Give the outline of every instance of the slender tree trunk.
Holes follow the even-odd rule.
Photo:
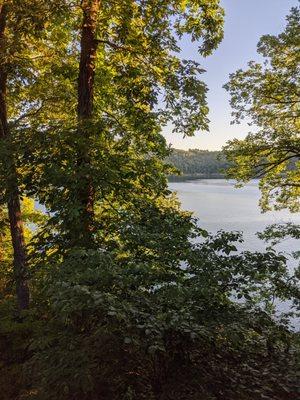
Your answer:
[[[79,176],[80,180],[78,190],[78,195],[81,209],[80,218],[81,220],[83,244],[91,243],[94,230],[94,189],[90,173],[89,139],[90,135],[89,130],[89,125],[91,122],[93,112],[95,63],[97,47],[96,33],[97,17],[100,6],[100,0],[83,0],[81,4],[83,15],[81,38],[81,49],[78,82],[78,105],[77,109],[78,123],[78,133],[84,140],[79,152],[78,161]]]
[[[29,305],[29,291],[27,279],[27,273],[26,256],[23,224],[22,220],[17,176],[13,153],[10,144],[11,139],[10,134],[7,117],[7,107],[6,103],[7,85],[7,73],[5,63],[0,64],[0,140],[7,143],[7,150],[5,156],[5,163],[7,170],[6,189],[8,213],[9,217],[11,235],[14,253],[14,271],[16,283],[16,291],[19,310],[27,309]],[[4,47],[5,41],[5,31],[8,6],[4,3],[0,8],[0,52],[5,53]]]

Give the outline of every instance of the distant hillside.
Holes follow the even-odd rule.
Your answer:
[[[227,168],[229,164],[226,160],[224,156],[221,151],[211,151],[205,150],[191,149],[187,151],[184,150],[174,149],[172,154],[167,160],[182,172],[182,177],[171,176],[170,179],[171,180],[199,178],[222,178],[224,174],[223,170]]]

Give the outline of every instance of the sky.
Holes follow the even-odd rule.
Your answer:
[[[227,141],[234,138],[243,139],[250,130],[248,124],[230,125],[231,117],[231,109],[229,103],[229,95],[222,87],[228,80],[229,74],[240,68],[245,69],[250,60],[262,60],[255,50],[260,37],[265,34],[278,34],[285,28],[285,17],[291,8],[299,4],[297,0],[220,0],[225,12],[224,39],[217,49],[211,56],[204,58],[197,53],[197,44],[192,44],[187,40],[181,41],[182,58],[197,60],[206,71],[202,78],[208,86],[209,91],[207,97],[209,109],[210,132],[197,132],[193,138],[184,138],[178,134],[172,133],[170,125],[164,129],[164,135],[173,148],[186,149],[195,148],[213,150],[220,150]]]

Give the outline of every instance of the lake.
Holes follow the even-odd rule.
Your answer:
[[[266,226],[274,223],[287,222],[291,222],[300,224],[300,213],[292,214],[286,210],[261,213],[258,205],[260,194],[257,180],[251,181],[242,188],[234,188],[234,181],[229,181],[222,179],[203,179],[181,182],[169,182],[169,189],[176,192],[182,204],[182,208],[193,212],[195,217],[198,218],[199,226],[209,231],[214,233],[221,229],[229,231],[243,231],[245,242],[241,248],[252,250],[264,250],[265,244],[256,237],[255,233],[263,230]],[[278,250],[289,252],[299,250],[299,241],[291,239],[285,239],[281,244],[277,246]]]

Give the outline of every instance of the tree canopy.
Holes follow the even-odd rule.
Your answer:
[[[250,62],[246,71],[239,70],[230,76],[230,80],[225,86],[231,96],[231,104],[234,110],[234,122],[239,122],[244,119],[249,121],[254,130],[243,140],[235,140],[228,142],[224,149],[229,160],[233,162],[233,166],[229,171],[229,175],[243,182],[255,177],[260,177],[260,187],[262,191],[261,205],[264,211],[274,206],[276,209],[285,208],[295,212],[300,210],[299,196],[300,192],[300,130],[300,90],[299,86],[300,78],[300,7],[294,7],[288,16],[285,30],[277,36],[271,35],[266,35],[261,38],[258,44],[258,53],[265,59],[262,63]]]

